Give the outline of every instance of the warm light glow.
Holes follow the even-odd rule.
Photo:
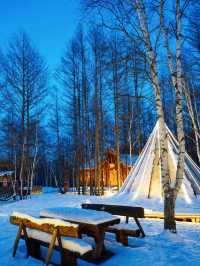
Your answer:
[[[114,195],[116,193],[114,192],[113,191],[111,188],[108,189],[104,191],[104,196],[106,197],[110,197]]]
[[[185,201],[190,204],[192,203],[192,201],[187,191],[184,183],[183,183],[181,188],[182,188],[184,196]]]

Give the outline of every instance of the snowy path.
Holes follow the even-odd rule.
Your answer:
[[[105,266],[118,266],[122,265],[133,266],[144,266],[148,265],[157,266],[189,266],[196,266],[200,265],[200,224],[180,223],[177,224],[178,231],[178,235],[172,235],[167,233],[163,233],[163,221],[158,221],[147,220],[141,221],[148,236],[143,239],[130,239],[130,247],[124,247],[115,242],[114,236],[109,233],[106,237],[106,245],[108,249],[112,250],[115,254],[112,258],[100,265]],[[38,216],[40,210],[49,207],[60,207],[64,206],[75,207],[80,207],[81,202],[90,201],[91,197],[87,196],[62,195],[55,193],[48,193],[37,196],[34,196],[32,199],[10,203],[5,203],[0,205],[0,266],[36,266],[43,265],[43,263],[34,259],[25,257],[24,243],[21,241],[16,257],[12,259],[12,247],[16,232],[16,227],[9,224],[9,216],[12,211],[18,211],[33,215]],[[79,260],[78,265],[81,266],[91,266],[92,264]]]

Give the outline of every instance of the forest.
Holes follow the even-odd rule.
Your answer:
[[[91,180],[89,190],[91,195],[96,194],[103,194],[104,186],[102,181],[101,162],[104,158],[107,150],[111,149],[116,153],[118,189],[120,186],[120,158],[122,154],[131,158],[140,154],[159,116],[156,111],[156,99],[154,89],[155,81],[154,62],[157,66],[156,76],[161,92],[161,99],[164,112],[165,122],[172,132],[177,136],[177,121],[175,116],[177,100],[177,95],[174,89],[174,78],[179,72],[182,91],[181,99],[186,150],[196,163],[200,166],[200,82],[199,78],[200,70],[200,3],[196,1],[182,1],[179,13],[175,12],[175,4],[167,1],[145,1],[144,6],[140,6],[138,1],[137,11],[141,11],[141,21],[148,21],[148,32],[139,24],[131,1],[97,1],[82,1],[83,17],[71,41],[68,43],[57,67],[53,70],[48,67],[48,58],[44,58],[38,49],[36,44],[25,31],[16,32],[11,38],[7,47],[1,47],[0,58],[0,92],[1,112],[0,121],[1,159],[0,163],[7,162],[10,169],[15,172],[15,180],[19,180],[22,188],[22,184],[32,187],[33,185],[56,186],[62,190],[64,183],[76,188],[79,193],[86,193],[87,189],[83,169],[94,167],[94,176]],[[177,62],[176,52],[178,48],[175,44],[178,39],[181,43],[181,66],[177,63],[175,70],[173,65]],[[177,14],[181,20],[181,28],[177,24]],[[148,56],[148,49],[153,53],[153,57]],[[151,47],[148,46],[148,37],[151,42]]]

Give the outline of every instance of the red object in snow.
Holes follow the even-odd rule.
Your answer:
[[[8,185],[8,181],[7,177],[4,177],[3,180],[3,187],[7,187]]]

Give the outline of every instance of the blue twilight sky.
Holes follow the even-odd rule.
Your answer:
[[[51,70],[58,65],[61,56],[66,44],[70,39],[72,37],[77,25],[80,21],[80,7],[79,0],[0,0],[0,49],[4,50],[10,40],[16,32],[24,30],[28,33],[34,44],[46,60],[50,67]]]

